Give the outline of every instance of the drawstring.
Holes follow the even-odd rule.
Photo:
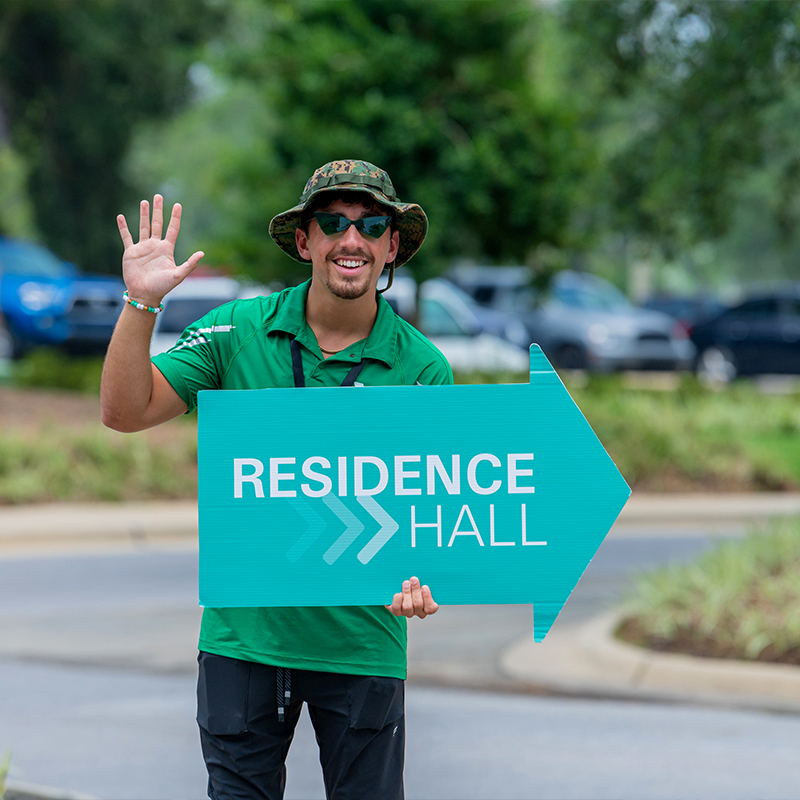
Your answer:
[[[290,344],[293,375],[295,384],[295,387],[301,388],[306,386],[305,378],[302,365],[302,355],[300,345],[296,339],[292,339]],[[340,386],[353,386],[365,364],[368,359],[364,359],[359,363],[354,365],[347,374]]]
[[[277,689],[277,702],[278,722],[285,722],[285,707],[290,705],[291,697],[291,670],[287,668],[276,667]]]

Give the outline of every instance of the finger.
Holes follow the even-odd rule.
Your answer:
[[[154,238],[161,238],[163,222],[163,197],[159,194],[155,194],[153,201],[152,228],[151,235]]]
[[[426,585],[422,587],[422,593],[424,604],[424,613],[428,615],[436,613],[440,606],[433,600],[431,591],[429,587]]]
[[[391,605],[384,606],[394,615],[399,617],[402,613],[402,593],[396,593],[393,597],[393,601]]]
[[[406,580],[403,584],[402,591],[402,614],[407,617],[412,617],[414,613],[410,581]]]
[[[140,219],[139,242],[141,242],[148,238],[150,234],[149,211],[149,204],[147,200],[143,200],[140,204]]]
[[[423,598],[419,578],[413,577],[410,579],[413,610],[414,615],[421,615],[424,613],[423,608]]]
[[[170,220],[165,237],[165,240],[170,242],[174,247],[180,228],[180,221],[182,210],[181,204],[176,203],[173,208]]]
[[[120,214],[117,217],[117,224],[125,249],[127,249],[134,244],[124,216]]]
[[[182,274],[182,279],[188,276],[196,267],[205,253],[201,251],[197,251],[189,257],[189,259],[178,267],[178,271]]]

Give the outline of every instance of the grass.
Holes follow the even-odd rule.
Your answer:
[[[675,392],[624,390],[619,376],[610,376],[573,391],[574,398],[629,483],[641,489],[657,490],[784,490],[800,487],[800,405],[797,395],[762,395],[752,384],[740,383],[723,393],[706,390],[692,377],[685,377]]]
[[[701,386],[693,376],[682,376],[675,391],[629,388],[624,375],[593,375],[586,382],[565,376],[567,388],[629,484],[638,490],[659,491],[776,491],[800,488],[800,398],[797,394],[767,395],[759,393],[752,382],[742,381],[722,392],[712,391]],[[527,382],[527,375],[510,373],[493,380],[491,375],[457,375],[459,383]]]
[[[44,430],[35,436],[0,433],[0,503],[11,504],[64,501],[115,501],[145,499],[193,497],[196,493],[196,438],[193,426],[185,426],[186,435],[161,444],[144,435],[135,436],[123,435],[101,428],[98,422],[98,429],[73,431],[66,428]]]
[[[59,350],[47,348],[35,349],[11,366],[11,383],[19,387],[34,388],[51,388],[99,394],[103,358],[98,356],[86,357],[71,357]]]
[[[800,664],[800,584],[797,578],[800,567],[800,517],[771,522],[763,531],[753,530],[743,540],[722,543],[690,564],[667,567],[639,577],[631,600],[631,614],[620,627],[616,635],[627,641],[657,650],[720,658]]]

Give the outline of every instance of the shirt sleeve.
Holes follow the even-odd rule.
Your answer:
[[[449,363],[443,355],[439,354],[439,358],[425,366],[420,374],[417,382],[423,385],[452,385],[454,382],[453,374]]]
[[[230,333],[234,327],[232,323],[232,302],[212,311],[185,329],[178,341],[170,350],[152,357],[151,361],[159,370],[188,407],[190,412],[197,407],[197,393],[204,389],[220,389],[225,366],[226,345],[230,340]]]

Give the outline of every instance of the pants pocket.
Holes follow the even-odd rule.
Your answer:
[[[379,730],[401,718],[404,713],[404,682],[399,679],[383,677],[371,677],[349,676],[347,686],[350,720],[350,727],[354,729],[364,729]]]
[[[200,651],[198,658],[199,670],[197,692],[198,705],[197,722],[204,729],[213,735],[228,735],[247,733],[248,703],[248,695],[251,666],[249,662]]]

